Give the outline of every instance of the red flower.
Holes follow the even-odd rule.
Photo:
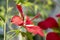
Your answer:
[[[21,16],[13,16],[11,20],[12,23],[16,25],[21,26],[23,24],[23,20],[19,17]]]
[[[60,13],[56,15],[56,17],[60,17]]]
[[[26,25],[26,29],[29,33],[30,32],[34,34],[38,34],[42,36],[44,36],[44,34],[41,28],[37,26],[32,25],[28,25],[27,27]]]
[[[55,32],[51,32],[47,34],[46,39],[47,40],[60,40],[60,36],[56,33]]]
[[[19,26],[24,26],[28,32],[30,32],[34,34],[38,34],[42,36],[44,36],[41,28],[37,26],[30,26],[33,25],[33,23],[31,19],[27,16],[26,15],[26,20],[23,14],[21,5],[17,5],[17,7],[19,11],[20,12],[22,17],[18,16],[13,16],[13,18],[11,20],[12,23]],[[38,16],[35,16],[36,19]],[[28,24],[29,26],[27,26]]]
[[[45,21],[41,22],[38,23],[38,27],[39,25],[42,29],[53,28],[58,28],[58,24],[54,18],[50,17],[48,17]]]

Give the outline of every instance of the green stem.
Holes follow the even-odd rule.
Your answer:
[[[6,7],[5,18],[4,29],[4,40],[6,40],[6,27],[7,17],[6,19],[7,15],[6,14],[8,13],[7,8],[8,10],[8,0],[6,2],[7,6],[6,4],[7,7]]]

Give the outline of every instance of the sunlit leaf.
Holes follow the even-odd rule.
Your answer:
[[[33,3],[27,2],[26,1],[23,5],[28,7],[29,6],[33,5]]]
[[[51,5],[52,5],[52,1],[51,0],[47,0],[48,4]]]
[[[26,2],[28,0],[14,0],[16,3],[17,4]]]
[[[39,6],[35,5],[35,13],[37,13],[38,7]]]
[[[0,27],[3,27],[4,23],[3,20],[0,20]]]
[[[58,23],[60,28],[60,18],[58,18]]]
[[[5,21],[5,17],[4,16],[5,12],[5,8],[2,6],[0,6],[0,20],[1,18],[4,22]]]
[[[60,28],[53,28],[54,33],[55,32],[60,33]]]
[[[8,10],[9,13],[13,8],[14,7],[9,7]]]
[[[5,17],[4,16],[0,16],[0,20],[1,18],[5,23]]]
[[[27,32],[26,35],[27,35],[27,39],[29,40],[33,40],[33,37],[31,33]]]

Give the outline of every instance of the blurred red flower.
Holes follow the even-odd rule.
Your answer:
[[[49,28],[55,28],[53,27],[58,28],[58,24],[56,20],[54,18],[50,17],[45,20],[45,21]]]
[[[48,25],[45,24],[45,21],[42,21],[38,23],[38,26],[42,28],[43,29],[48,29]]]
[[[53,28],[58,28],[58,24],[54,18],[50,17],[47,18],[47,19],[43,21],[38,23],[38,27],[39,25],[42,29]]]
[[[51,32],[47,34],[46,39],[47,40],[60,40],[60,36],[57,34],[59,33]]]
[[[26,18],[24,17],[21,7],[21,5],[17,5],[17,7],[19,11],[20,12],[22,17],[18,16],[13,16],[11,20],[12,23],[19,26],[24,26],[28,32],[30,32],[34,34],[38,34],[42,36],[44,36],[43,32],[41,28],[37,26],[30,26],[33,25],[33,23],[31,19],[30,20],[29,16],[26,16]],[[39,15],[35,16],[35,18],[39,17],[37,16]],[[27,26],[28,24],[29,26]],[[34,18],[33,17],[33,19],[34,19]]]

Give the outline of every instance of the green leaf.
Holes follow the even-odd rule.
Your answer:
[[[23,3],[28,0],[13,0],[17,3],[15,4]]]
[[[12,11],[13,7],[9,7],[7,10],[8,12]]]
[[[4,38],[4,35],[0,34],[0,38]]]
[[[33,37],[31,33],[28,32],[26,33],[28,40],[33,40]]]
[[[60,28],[60,18],[58,18],[58,24]]]
[[[5,18],[2,16],[0,16],[0,17],[5,23]]]
[[[60,28],[53,28],[54,33],[55,32],[60,33]]]
[[[39,6],[35,5],[35,15],[37,13],[38,7]]]
[[[3,27],[4,23],[3,20],[0,20],[0,27],[4,28]]]
[[[45,19],[49,16],[48,15],[45,10],[41,10],[41,14],[40,12],[42,18]]]
[[[5,12],[5,8],[2,6],[0,6],[0,20],[1,18],[4,22],[5,21],[5,17],[4,16]]]
[[[26,1],[23,5],[27,7],[29,7],[33,5],[33,3],[27,2]]]

